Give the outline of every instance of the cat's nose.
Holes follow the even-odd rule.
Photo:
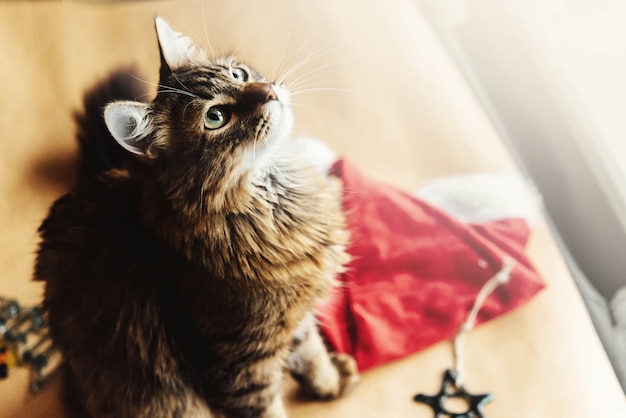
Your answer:
[[[242,101],[243,101],[250,105],[259,105],[264,104],[273,100],[277,100],[277,95],[273,87],[270,83],[260,82],[253,82],[245,85],[242,96]]]
[[[266,98],[266,102],[269,101],[273,100],[277,100],[277,95],[272,85],[270,84],[268,84],[269,87]]]

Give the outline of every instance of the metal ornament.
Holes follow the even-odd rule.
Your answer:
[[[496,288],[508,282],[516,262],[510,257],[504,257],[500,271],[485,283],[478,293],[471,309],[456,335],[454,342],[454,351],[455,363],[454,370],[446,370],[441,388],[438,394],[432,395],[419,394],[414,397],[415,401],[429,405],[433,410],[436,418],[441,418],[445,416],[451,418],[485,418],[482,407],[494,399],[493,394],[486,394],[474,395],[467,392],[464,387],[464,362],[463,349],[467,335],[474,327],[478,313],[486,300]],[[470,406],[466,412],[458,413],[448,411],[445,406],[445,401],[450,398],[462,399]]]
[[[39,307],[23,308],[17,301],[0,297],[0,379],[9,378],[10,368],[24,366],[31,368],[31,392],[35,393],[41,390],[59,376],[61,357],[48,332],[45,315]]]
[[[414,397],[415,401],[429,405],[433,410],[436,418],[448,417],[453,418],[484,418],[483,407],[495,398],[492,394],[484,394],[474,395],[466,391],[464,387],[457,387],[455,383],[457,376],[453,370],[446,370],[440,391],[435,395],[431,395],[419,394]],[[468,410],[460,413],[448,411],[445,406],[445,401],[450,398],[456,398],[465,400],[469,406]]]

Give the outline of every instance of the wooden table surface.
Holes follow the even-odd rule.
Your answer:
[[[479,171],[515,171],[510,157],[464,82],[437,41],[412,0],[326,0],[190,1],[22,1],[0,2],[0,246],[0,295],[15,297],[25,304],[35,304],[41,299],[41,285],[30,281],[37,236],[35,232],[52,201],[72,186],[76,153],[72,112],[79,107],[83,91],[114,68],[136,64],[133,73],[152,83],[158,78],[158,53],[152,18],[159,13],[176,28],[217,51],[236,50],[240,57],[270,76],[304,62],[291,81],[300,76],[300,93],[295,95],[296,132],[320,138],[377,177],[411,189],[434,177]],[[574,285],[547,229],[542,225],[534,232],[529,249],[533,261],[548,283],[548,288],[524,307],[474,330],[466,345],[467,387],[476,392],[493,391],[497,399],[486,407],[488,417],[561,418],[626,417],[626,402]],[[344,400],[324,404],[297,401],[290,381],[285,389],[292,417],[433,417],[430,409],[411,401],[416,392],[437,392],[443,370],[452,364],[451,342],[442,342],[420,353],[366,373],[359,387]],[[27,371],[15,368],[8,379],[0,381],[0,417],[62,417],[57,386],[35,397],[27,393]]]

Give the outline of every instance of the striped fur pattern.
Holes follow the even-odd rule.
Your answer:
[[[349,355],[328,352],[318,332],[314,316],[315,305],[329,292],[348,259],[345,249],[348,238],[341,206],[341,183],[323,175],[302,156],[290,151],[291,114],[287,89],[266,80],[252,68],[231,58],[209,59],[187,39],[156,18],[162,63],[159,92],[151,104],[122,100],[107,105],[104,118],[113,138],[126,150],[125,167],[82,178],[78,185],[55,203],[40,228],[41,242],[35,269],[35,279],[45,281],[44,305],[48,313],[51,336],[64,354],[66,399],[72,416],[109,417],[189,417],[286,418],[280,393],[284,370],[288,370],[311,397],[323,400],[338,398],[358,381],[357,365]]]

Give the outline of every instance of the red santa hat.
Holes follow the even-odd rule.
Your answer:
[[[321,329],[336,350],[352,354],[363,370],[409,355],[442,340],[453,338],[470,311],[481,287],[502,268],[504,257],[514,259],[514,266],[508,282],[500,287],[486,300],[477,318],[479,324],[517,308],[528,301],[545,286],[524,251],[530,231],[528,214],[537,214],[536,201],[530,193],[519,193],[520,183],[515,191],[509,187],[511,180],[475,176],[437,181],[421,191],[418,197],[385,183],[371,179],[346,160],[339,160],[331,167],[331,173],[343,179],[344,187],[343,204],[352,238],[348,250],[352,257],[348,271],[340,277],[341,284],[320,309]],[[494,186],[503,182],[508,191],[503,197]]]

